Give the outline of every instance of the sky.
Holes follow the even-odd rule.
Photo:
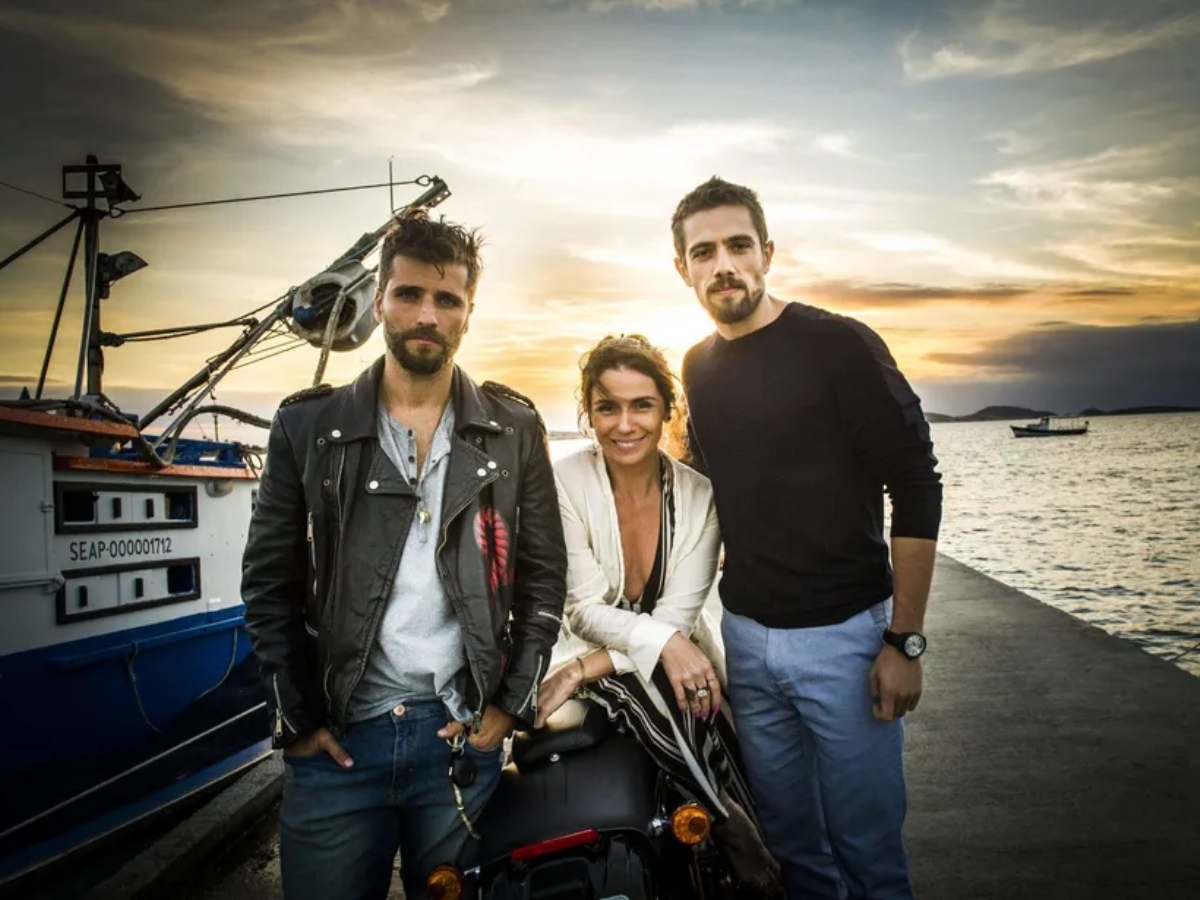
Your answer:
[[[680,198],[714,173],[758,191],[777,251],[767,286],[772,295],[854,316],[878,331],[930,411],[960,415],[997,402],[1068,412],[1149,404],[1200,405],[1200,19],[1192,2],[888,0],[270,0],[249,4],[165,0],[0,0],[0,181],[57,199],[63,166],[90,154],[118,164],[144,206],[385,182],[390,159],[397,180],[439,174],[453,193],[438,212],[485,233],[484,271],[459,361],[477,380],[500,380],[533,397],[554,428],[574,425],[579,356],[605,334],[640,332],[662,346],[674,363],[713,327],[675,271],[668,219]],[[151,265],[115,285],[103,308],[103,328],[116,333],[229,319],[261,306],[314,275],[389,216],[387,190],[131,215],[102,225],[103,250],[133,250]],[[36,383],[71,241],[69,228],[0,273],[0,391]],[[105,392],[142,411],[234,339],[227,329],[168,343],[137,344],[106,352]],[[217,396],[262,412],[311,381],[319,352],[305,348],[236,371]],[[7,254],[66,214],[45,200],[0,187],[0,253]],[[51,371],[50,393],[70,393],[82,311],[82,278],[75,279]],[[366,346],[331,357],[326,380],[345,384],[384,350],[378,329]],[[419,188],[397,187],[397,204],[417,196]]]

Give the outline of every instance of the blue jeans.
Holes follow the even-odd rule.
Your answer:
[[[280,855],[285,900],[383,900],[388,896],[397,850],[400,855],[402,880],[408,898],[423,898],[425,877],[440,863],[473,866],[477,841],[470,837],[459,814],[448,773],[449,744],[435,733],[448,722],[445,707],[438,699],[405,704],[400,715],[393,711],[349,727],[341,744],[355,762],[352,769],[343,769],[324,752],[311,757],[285,757],[285,777],[280,821]],[[461,791],[466,811],[473,824],[499,782],[503,748],[486,754],[467,745],[466,753],[473,757],[478,773],[474,785]]]
[[[902,720],[886,723],[874,719],[868,673],[882,648],[882,635],[891,616],[889,599],[835,626],[775,630],[725,610],[722,620],[731,702],[739,743],[768,847],[780,863],[788,900],[849,897],[879,900],[913,897],[901,832],[907,807],[904,777]]]

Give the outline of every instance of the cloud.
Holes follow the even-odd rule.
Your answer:
[[[628,9],[655,12],[669,12],[692,11],[704,8],[719,8],[726,5],[732,6],[736,5],[744,8],[757,6],[772,7],[792,5],[797,0],[735,0],[727,3],[722,0],[586,0],[589,11],[603,13],[615,10]]]
[[[38,379],[38,374],[9,374],[5,373],[0,375],[0,386],[5,387],[13,386],[18,388],[23,387],[28,387],[32,390],[36,386]],[[48,377],[46,381],[46,385],[60,385],[66,383],[59,379]]]
[[[1010,285],[989,285],[949,287],[907,283],[876,283],[836,280],[788,285],[813,300],[839,308],[862,306],[912,306],[945,301],[978,302],[989,304],[1002,304],[1028,296],[1034,290],[1028,286]]]
[[[1168,155],[1178,148],[1180,141],[1166,140],[1156,144],[1136,147],[1111,147],[1092,155],[1010,167],[993,172],[976,181],[984,190],[984,200],[995,208],[1030,215],[1054,222],[1085,222],[1093,226],[1142,229],[1166,218],[1175,207],[1200,197],[1200,177],[1169,175]]]
[[[1043,145],[1042,141],[1038,139],[1014,130],[1000,130],[985,135],[985,139],[995,142],[997,152],[1003,155],[1014,156],[1021,156],[1033,153],[1041,149]]]
[[[30,12],[0,12],[0,28],[13,29],[92,56],[151,83],[188,106],[199,121],[223,125],[271,151],[386,159],[402,146],[405,159],[448,163],[461,171],[493,179],[523,196],[580,212],[661,217],[667,191],[673,199],[682,178],[696,183],[730,158],[777,155],[789,142],[795,129],[766,117],[674,116],[647,121],[621,107],[595,103],[575,92],[568,97],[514,89],[497,55],[468,41],[447,50],[420,38],[447,24],[430,15],[427,4],[388,5],[346,0],[329,7],[309,1],[276,23],[257,10],[244,18],[203,20],[190,10],[180,23],[158,17],[144,0],[125,0],[116,13],[64,17]],[[183,153],[196,153],[182,124],[173,129]],[[381,30],[396,34],[395,42],[378,42]],[[207,158],[194,161],[200,172],[213,165]]]
[[[703,6],[711,7],[720,5],[720,0],[589,0],[588,7],[589,11],[602,13],[618,9],[635,9],[656,12],[672,12],[697,9]]]
[[[1018,381],[1026,392],[1036,388],[1044,398],[1057,398],[1055,408],[1110,407],[1162,404],[1200,406],[1200,319],[1181,322],[1139,324],[1115,327],[1098,327],[1063,323],[1025,330],[987,343],[976,352],[935,352],[927,355],[932,362],[984,370]]]
[[[855,140],[852,136],[843,134],[825,134],[817,137],[813,140],[813,146],[825,153],[836,156],[855,158],[856,154],[852,150]]]
[[[1062,256],[1079,262],[1100,273],[1111,275],[1187,285],[1200,282],[1200,240],[1167,233],[1142,232],[1126,236],[1092,232],[1085,232],[1051,242],[1047,248]]]
[[[1062,272],[962,246],[938,235],[921,232],[889,231],[847,233],[846,237],[882,254],[905,258],[908,262],[935,267],[961,278],[973,278],[1009,280],[1019,279],[1042,280],[1059,280],[1068,276]]]
[[[920,82],[957,77],[1007,77],[1058,70],[1109,60],[1188,39],[1200,34],[1200,14],[1193,13],[1137,27],[1124,23],[1098,25],[1078,22],[1041,25],[1021,18],[1028,8],[1022,4],[999,2],[988,7],[981,15],[946,37],[925,39],[916,30],[903,39],[899,50],[905,73],[909,81]]]
[[[430,0],[405,0],[405,4],[411,9],[415,10],[420,19],[427,24],[435,23],[449,14],[451,7],[451,2],[430,2]]]
[[[1069,297],[1092,298],[1125,297],[1137,295],[1137,289],[1126,287],[1116,287],[1114,288],[1088,288],[1063,292],[1065,296]]]

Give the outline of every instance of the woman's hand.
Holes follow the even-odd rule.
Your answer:
[[[674,689],[678,706],[683,711],[699,717],[706,717],[712,712],[720,710],[721,699],[719,682],[712,664],[702,651],[687,637],[677,631],[665,645],[660,657],[661,663]]]
[[[543,680],[539,688],[538,711],[534,728],[541,728],[547,719],[565,703],[583,683],[583,671],[577,660],[572,660],[549,675]]]

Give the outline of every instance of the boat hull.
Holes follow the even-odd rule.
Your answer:
[[[270,721],[245,626],[240,589],[241,559],[257,484],[244,467],[197,466],[165,470],[100,457],[59,430],[40,435],[35,422],[21,421],[18,433],[6,433],[0,416],[0,489],[7,503],[0,524],[0,648],[0,729],[9,736],[0,757],[0,884],[69,857],[75,848],[64,836],[110,834],[181,796],[177,786],[222,770],[224,763],[269,739]]]
[[[1018,426],[1010,426],[1014,437],[1055,437],[1084,435],[1089,430],[1085,427],[1080,428],[1048,429],[1043,429],[1029,428]]]

